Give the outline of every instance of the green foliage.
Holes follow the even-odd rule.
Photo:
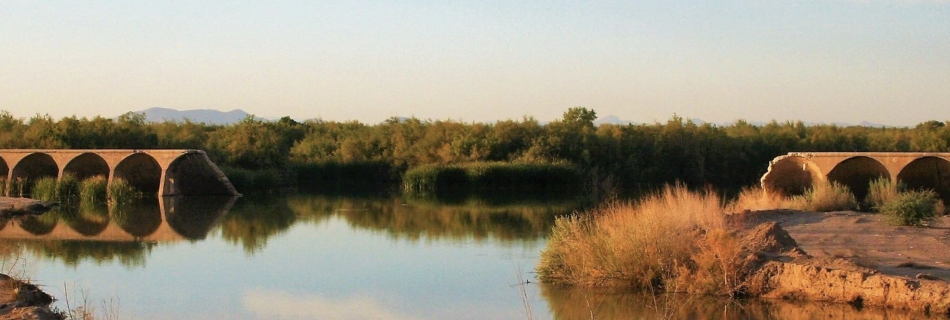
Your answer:
[[[902,192],[895,198],[882,204],[879,208],[879,211],[886,216],[888,221],[896,225],[915,226],[920,226],[933,220],[937,215],[938,211],[942,205],[937,195],[933,191],[925,190],[914,190]]]
[[[123,179],[117,178],[107,185],[107,191],[109,205],[125,205],[141,197],[141,193],[133,186]]]
[[[896,199],[901,191],[905,189],[904,185],[894,183],[889,179],[883,177],[872,181],[869,185],[868,194],[865,199],[863,206],[865,209],[869,209],[873,211],[880,211],[880,207],[884,204]]]
[[[67,203],[74,202],[79,199],[80,193],[80,187],[81,181],[71,174],[64,174],[59,180],[57,184],[56,193],[58,200],[62,202]]]
[[[293,180],[288,176],[286,172],[276,168],[269,168],[253,170],[239,167],[225,166],[220,166],[222,171],[237,190],[241,190],[245,192],[269,192],[283,189],[293,187]]]
[[[307,188],[326,189],[381,180],[394,186],[408,169],[431,165],[453,165],[484,162],[517,162],[540,163],[564,161],[587,175],[610,177],[620,188],[628,190],[648,189],[680,181],[694,188],[711,184],[730,191],[756,183],[774,157],[792,151],[946,151],[950,143],[950,128],[945,122],[928,121],[911,128],[877,128],[829,125],[804,125],[801,121],[754,125],[742,120],[723,126],[697,123],[675,115],[666,122],[622,125],[608,124],[594,125],[598,113],[582,106],[567,109],[561,119],[542,124],[532,118],[484,123],[465,123],[458,121],[393,118],[378,124],[313,120],[299,122],[287,117],[272,122],[251,116],[239,123],[228,125],[212,125],[187,121],[150,123],[140,113],[127,113],[115,119],[68,117],[56,120],[47,115],[36,115],[28,119],[17,118],[0,110],[0,148],[193,148],[206,150],[214,162],[235,172],[244,192],[296,184]],[[15,195],[28,191],[30,185],[7,183],[7,190]],[[369,178],[369,174],[379,174],[378,178]]]
[[[296,163],[292,169],[296,174],[297,179],[296,186],[308,190],[314,190],[349,193],[363,191],[382,191],[388,189],[394,182],[398,182],[400,178],[397,169],[387,162],[379,161],[358,161],[352,162],[327,161],[316,163]]]
[[[578,191],[582,185],[581,171],[566,163],[519,163],[497,162],[476,162],[456,165],[432,165],[422,166],[408,170],[403,178],[403,190],[409,194],[422,195],[428,194],[441,195],[456,193],[471,193],[488,196],[513,192],[526,194],[560,192],[567,194]]]
[[[36,180],[33,184],[31,191],[30,197],[38,200],[47,201],[58,201],[57,190],[57,179],[54,177],[44,177]]]
[[[108,180],[103,176],[95,176],[86,179],[81,182],[79,188],[79,194],[80,202],[86,204],[103,204],[107,203],[107,188]]]

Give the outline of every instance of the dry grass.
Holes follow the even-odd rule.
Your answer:
[[[808,189],[804,195],[790,198],[788,207],[801,210],[819,212],[824,212],[850,210],[857,210],[857,202],[855,197],[848,187],[834,182],[821,181],[814,184],[812,188]]]
[[[768,210],[775,209],[780,207],[788,200],[780,194],[772,192],[765,192],[765,190],[757,186],[745,188],[741,191],[736,201],[729,206],[729,212],[737,212],[747,210],[751,211]]]
[[[875,211],[879,211],[881,206],[898,198],[900,187],[889,179],[881,178],[871,182],[869,186],[868,194],[864,201],[864,205],[865,209],[869,209]]]
[[[538,271],[539,278],[544,282],[588,286],[618,286],[654,289],[675,284],[681,291],[714,291],[729,290],[718,286],[713,290],[699,290],[690,285],[680,288],[678,279],[703,278],[712,273],[718,274],[716,263],[732,261],[728,255],[738,255],[738,243],[728,230],[725,215],[726,209],[715,192],[692,192],[681,186],[664,188],[664,190],[637,203],[615,202],[606,205],[589,215],[575,215],[557,220],[546,249],[542,253]],[[716,283],[733,284],[716,278],[702,284]]]
[[[858,208],[856,199],[848,187],[834,182],[822,181],[816,183],[802,195],[789,197],[785,197],[781,194],[765,192],[760,187],[743,189],[738,198],[730,207],[730,211],[785,209],[790,209],[819,212],[854,210]]]

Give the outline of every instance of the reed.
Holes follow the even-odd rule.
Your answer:
[[[107,191],[109,205],[123,205],[128,204],[141,197],[141,193],[133,186],[123,179],[117,178],[107,185],[108,193]]]
[[[86,179],[81,182],[79,188],[79,194],[80,202],[84,204],[103,204],[107,203],[108,183],[107,179],[103,176],[95,176]]]
[[[44,177],[34,181],[33,185],[31,190],[30,197],[38,200],[47,201],[54,201],[58,200],[57,193],[57,181],[55,177]]]
[[[74,202],[80,198],[80,188],[81,182],[75,175],[69,174],[65,174],[57,181],[56,188],[56,195],[59,202],[70,203]]]

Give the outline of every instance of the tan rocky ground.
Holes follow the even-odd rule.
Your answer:
[[[950,222],[950,217],[944,216],[925,227],[894,226],[883,221],[883,216],[869,213],[849,212],[816,213],[796,211],[774,210],[742,214],[738,220],[749,228],[746,234],[746,243],[762,254],[764,262],[748,280],[751,293],[765,297],[799,300],[828,301],[850,303],[858,306],[869,305],[920,311],[933,315],[950,316]],[[770,226],[773,222],[781,228]]]
[[[768,211],[748,215],[751,223],[769,221],[775,221],[792,236],[800,248],[814,258],[825,259],[844,259],[859,266],[876,270],[883,274],[913,278],[920,275],[950,282],[950,216],[940,217],[928,227],[895,226],[883,221],[883,216],[878,214],[846,211],[842,212],[820,213],[793,211]]]

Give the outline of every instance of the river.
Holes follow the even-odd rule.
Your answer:
[[[26,277],[60,300],[54,304],[59,309],[82,307],[94,309],[100,318],[143,319],[650,319],[662,318],[697,319],[832,319],[905,317],[896,311],[870,310],[859,311],[849,306],[783,303],[770,301],[733,301],[664,296],[658,298],[630,292],[560,288],[537,283],[533,270],[556,216],[570,214],[577,205],[570,200],[521,201],[492,201],[465,199],[446,202],[398,197],[346,197],[296,194],[292,195],[231,198],[176,198],[152,199],[136,205],[111,211],[105,208],[61,209],[36,218],[2,221],[2,271]]]

